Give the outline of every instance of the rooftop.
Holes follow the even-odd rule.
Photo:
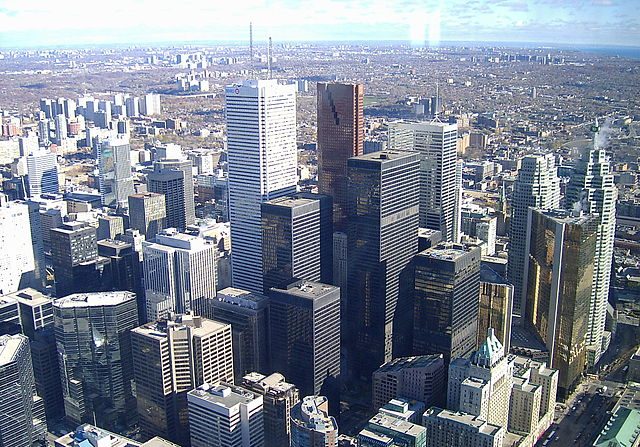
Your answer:
[[[268,376],[255,372],[252,372],[243,376],[243,383],[248,386],[252,385],[262,390],[263,393],[270,394],[275,394],[284,393],[296,388],[295,385],[286,382],[284,376],[279,373],[273,373]]]
[[[127,291],[113,291],[111,292],[98,292],[73,294],[62,298],[58,298],[54,300],[54,306],[62,308],[85,307],[96,307],[117,305],[131,300],[135,300],[135,294]]]
[[[617,409],[613,415],[609,419],[602,431],[594,443],[594,447],[629,447],[637,445],[640,435],[640,411],[622,407]]]
[[[494,436],[499,433],[502,427],[491,424],[476,416],[466,413],[450,411],[436,407],[432,407],[424,414],[424,419],[432,418],[443,419],[475,429],[476,432]]]
[[[266,304],[268,298],[260,293],[252,292],[237,288],[228,287],[217,292],[216,300],[237,305],[241,307],[246,307],[256,309],[262,304]]]
[[[20,345],[28,340],[25,336],[21,335],[2,335],[0,338],[0,366],[3,366],[9,363],[14,359],[17,352],[20,347]]]
[[[396,432],[405,434],[416,437],[427,430],[424,427],[383,413],[378,413],[369,420],[368,428],[373,430],[377,426],[395,431]]]
[[[176,314],[169,320],[161,320],[145,324],[132,330],[132,331],[142,335],[159,339],[165,339],[170,330],[178,330],[189,327],[194,336],[205,336],[225,329],[230,325],[217,321],[208,319],[198,316],[193,316],[189,314]]]
[[[388,150],[384,150],[386,151],[374,152],[353,157],[349,160],[354,160],[371,161],[384,163],[384,162],[392,160],[396,160],[412,156],[417,158],[418,154],[415,152],[404,151]]]
[[[317,200],[307,198],[289,197],[281,197],[279,198],[273,199],[264,203],[270,205],[282,207],[293,208],[310,204],[313,204],[317,202]]]
[[[375,373],[397,371],[407,368],[418,368],[430,366],[438,367],[439,366],[444,368],[444,362],[442,354],[434,354],[432,355],[428,355],[408,357],[402,357],[394,359],[389,362],[383,364]]]
[[[337,424],[334,418],[328,414],[328,401],[326,397],[322,396],[306,396],[292,409],[291,418],[294,423],[305,426],[313,431],[326,433],[338,429]]]
[[[4,295],[4,297],[0,297],[0,306],[2,305],[2,301],[5,297],[16,300],[21,304],[25,304],[31,306],[39,306],[50,302],[53,300],[48,296],[44,295],[40,292],[34,289],[30,288],[26,288],[10,294]]]
[[[291,295],[307,299],[313,300],[321,298],[333,292],[338,289],[336,286],[330,285],[313,281],[303,280],[298,280],[291,283],[284,288],[276,288],[274,289],[285,293]]]
[[[230,408],[242,404],[247,404],[257,399],[262,400],[262,396],[257,395],[241,387],[231,386],[222,384],[218,385],[210,385],[205,383],[199,387],[189,392],[188,394],[203,400],[226,408]]]
[[[418,253],[418,256],[424,256],[433,259],[449,261],[455,261],[465,256],[475,248],[463,245],[463,244],[447,243],[442,243]]]

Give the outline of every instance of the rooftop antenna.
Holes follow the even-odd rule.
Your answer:
[[[436,82],[436,92],[435,101],[434,114],[432,122],[441,122],[439,118],[440,101],[439,92],[439,84],[440,83]]]
[[[272,55],[273,51],[272,44],[272,38],[270,35],[268,45],[268,79],[272,79]]]
[[[250,74],[252,78],[254,74],[253,57],[253,35],[252,22],[250,22],[249,33],[250,31],[250,40],[249,44],[250,48]]]

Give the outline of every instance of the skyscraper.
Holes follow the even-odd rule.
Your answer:
[[[592,215],[580,215],[572,216],[570,212],[562,210],[553,210],[529,209],[529,216],[526,271],[524,278],[527,284],[526,309],[527,320],[533,327],[545,344],[550,353],[551,367],[559,371],[558,387],[562,394],[568,393],[573,387],[586,367],[586,345],[592,289],[592,277],[594,273],[598,218]]]
[[[333,198],[333,218],[335,231],[346,231],[346,223],[348,196],[347,187],[347,160],[351,157],[362,155],[364,142],[364,88],[363,84],[323,83],[318,82],[317,87],[317,142],[318,164],[318,186],[320,194],[325,194]]]
[[[63,113],[59,113],[61,114],[56,114],[54,119],[55,123],[55,140],[56,144],[61,145],[67,137],[67,131],[68,133],[67,124],[67,120]]]
[[[443,354],[446,365],[451,359],[468,356],[476,347],[481,248],[448,243],[442,243],[417,254],[415,258],[415,294],[413,350],[416,355],[431,354]]]
[[[513,286],[489,267],[481,264],[480,275],[480,285],[479,306],[477,340],[477,346],[479,346],[485,341],[489,328],[493,328],[496,337],[504,347],[505,352],[509,354],[512,322],[513,294]]]
[[[229,174],[229,210],[233,248],[232,259],[232,282],[234,287],[262,293],[262,252],[261,203],[279,197],[295,193],[297,180],[296,111],[295,85],[279,85],[276,80],[259,80],[228,86],[225,91],[226,103],[227,142]]]
[[[321,281],[321,266],[320,201],[302,198],[282,197],[261,203],[262,221],[262,250],[263,286],[266,294],[271,287],[282,286],[294,278],[306,279],[312,281]]]
[[[318,394],[328,378],[338,378],[340,374],[340,295],[338,287],[305,280],[298,280],[285,286],[271,289],[269,293],[270,301],[269,309],[272,365],[271,369],[282,373],[298,387],[302,393],[307,395]]]
[[[133,194],[128,197],[130,224],[130,228],[137,229],[147,240],[151,240],[162,230],[166,227],[167,214],[165,196],[161,194],[150,192]]]
[[[616,209],[617,191],[610,168],[610,164],[604,149],[597,147],[584,153],[575,166],[575,170],[568,185],[565,199],[568,208],[579,208],[584,212],[598,215],[598,222],[595,261],[590,309],[589,314],[589,325],[587,331],[587,359],[590,366],[596,364],[608,346],[609,337],[605,337],[605,321],[609,290],[616,222]]]
[[[131,336],[139,422],[143,436],[149,438],[158,435],[181,445],[187,444],[189,440],[187,393],[203,383],[233,382],[233,361],[231,349],[231,329],[229,325],[192,315],[172,315],[170,319],[150,323],[132,330]]]
[[[346,298],[347,349],[352,372],[369,379],[371,373],[381,365],[395,357],[406,354],[411,342],[411,303],[413,276],[411,261],[417,250],[419,191],[418,171],[419,167],[419,156],[415,153],[389,151],[372,153],[348,159],[349,200],[348,217],[348,280]]]
[[[46,436],[46,421],[43,402],[36,392],[28,338],[22,335],[2,335],[0,339],[0,445],[8,447],[30,447],[37,443],[44,443]]]
[[[268,355],[268,298],[261,294],[228,287],[218,291],[216,299],[211,301],[211,307],[212,317],[217,321],[228,323],[232,327],[234,366],[236,381],[239,383],[245,374],[256,371],[268,371],[269,360]]]
[[[59,191],[58,168],[57,158],[56,154],[52,153],[47,150],[39,150],[26,156],[29,193],[29,197],[38,196],[42,194],[57,194]]]
[[[127,197],[134,193],[133,178],[131,170],[130,153],[130,146],[128,137],[117,134],[104,139],[98,138],[94,140],[94,149],[97,155],[99,175],[99,188],[101,195],[101,201],[104,206],[116,208],[121,207],[127,207]]]
[[[124,221],[122,217],[123,216],[109,215],[98,216],[97,240],[112,239],[116,239],[117,236],[124,233]]]
[[[152,321],[162,318],[166,318],[170,312],[186,313],[191,312],[197,315],[208,316],[210,312],[210,301],[216,297],[216,267],[215,256],[216,246],[203,239],[195,236],[179,233],[174,229],[168,229],[157,235],[154,243],[145,242],[143,250],[143,271],[145,288],[147,320]]]
[[[14,292],[29,285],[35,284],[36,274],[36,266],[30,228],[30,210],[28,205],[24,204],[6,201],[6,197],[0,193],[0,246],[3,252],[0,258],[0,295]]]
[[[440,230],[444,241],[457,242],[457,224],[459,209],[455,208],[459,200],[458,194],[460,190],[456,178],[457,136],[457,124],[446,124],[434,121],[429,123],[425,122],[402,122],[390,123],[389,130],[389,148],[396,150],[410,150],[420,152],[420,227],[429,229]]]
[[[230,386],[224,384],[216,385],[204,384],[188,393],[188,406],[191,447],[262,447],[264,443],[263,410],[263,397],[240,387]]]
[[[148,191],[165,195],[166,218],[166,224],[167,228],[176,228],[180,230],[185,230],[188,225],[194,224],[195,220],[195,212],[194,191],[192,171],[192,162],[189,160],[162,160],[154,162],[154,171],[148,175]]]
[[[417,424],[380,412],[371,418],[366,425],[357,436],[359,447],[379,447],[381,443],[384,445],[400,445],[408,447],[425,447],[427,434],[425,428]]]
[[[526,311],[524,273],[528,254],[526,251],[528,207],[537,207],[547,209],[554,209],[559,207],[560,193],[555,160],[552,154],[544,155],[530,155],[523,158],[514,189],[512,200],[512,212],[510,228],[510,241],[508,257],[507,275],[509,280],[514,286],[514,301],[513,310],[514,314],[523,316]]]
[[[292,429],[291,440],[291,447],[315,447],[319,446],[332,447],[337,447],[338,427],[334,417],[329,415],[328,410],[329,403],[325,396],[307,396],[292,409],[291,418]]]
[[[57,296],[62,297],[79,289],[81,280],[85,281],[89,278],[81,277],[86,271],[85,267],[98,259],[96,229],[86,224],[79,222],[67,222],[60,228],[51,229],[51,254],[55,278]]]
[[[62,381],[65,412],[67,419],[75,423],[94,421],[108,429],[118,424],[129,426],[134,419],[136,403],[132,388],[133,368],[130,330],[138,326],[135,295],[130,292],[104,292],[100,293],[76,294],[54,300],[54,315],[56,338]]]

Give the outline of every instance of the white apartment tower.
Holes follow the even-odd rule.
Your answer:
[[[461,189],[457,179],[457,124],[450,124],[434,121],[430,122],[400,122],[390,123],[389,130],[389,148],[394,150],[411,151],[417,151],[421,153],[420,166],[420,199],[419,224],[421,228],[440,230],[444,241],[457,242],[459,230],[459,196]]]
[[[269,200],[296,192],[297,178],[296,118],[296,89],[294,85],[281,85],[275,80],[252,80],[229,86],[225,88],[228,162],[229,207],[232,247],[232,285],[236,287],[259,293],[263,291],[262,270],[261,203]]]
[[[172,312],[183,313],[192,312],[197,315],[209,316],[209,301],[216,297],[216,267],[215,256],[216,246],[201,238],[195,236],[179,233],[174,229],[167,229],[157,235],[154,242],[144,242],[143,247],[143,270],[145,289],[147,321],[153,321],[167,317]]]
[[[587,334],[587,360],[590,365],[597,363],[603,352],[607,350],[609,338],[604,336],[605,321],[609,290],[616,222],[616,209],[617,191],[611,171],[609,162],[604,149],[596,147],[582,154],[581,159],[577,162],[575,171],[568,185],[566,196],[566,207],[590,214],[598,215],[595,262]]]
[[[510,243],[508,256],[507,277],[514,286],[514,297],[513,314],[524,316],[526,307],[525,303],[526,297],[526,284],[524,284],[527,253],[526,248],[528,213],[529,207],[534,207],[546,209],[558,209],[560,200],[560,186],[553,154],[529,155],[523,158],[514,189],[512,200],[512,212],[510,230]]]

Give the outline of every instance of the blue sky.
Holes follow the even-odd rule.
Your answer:
[[[109,0],[98,2],[86,0],[0,0],[0,47],[71,45],[92,44],[248,40],[248,22],[253,20],[255,40],[263,40],[270,36],[276,41],[350,40],[411,40],[417,44],[429,43],[435,46],[441,41],[535,42],[565,44],[588,44],[640,46],[640,0],[355,0]]]

